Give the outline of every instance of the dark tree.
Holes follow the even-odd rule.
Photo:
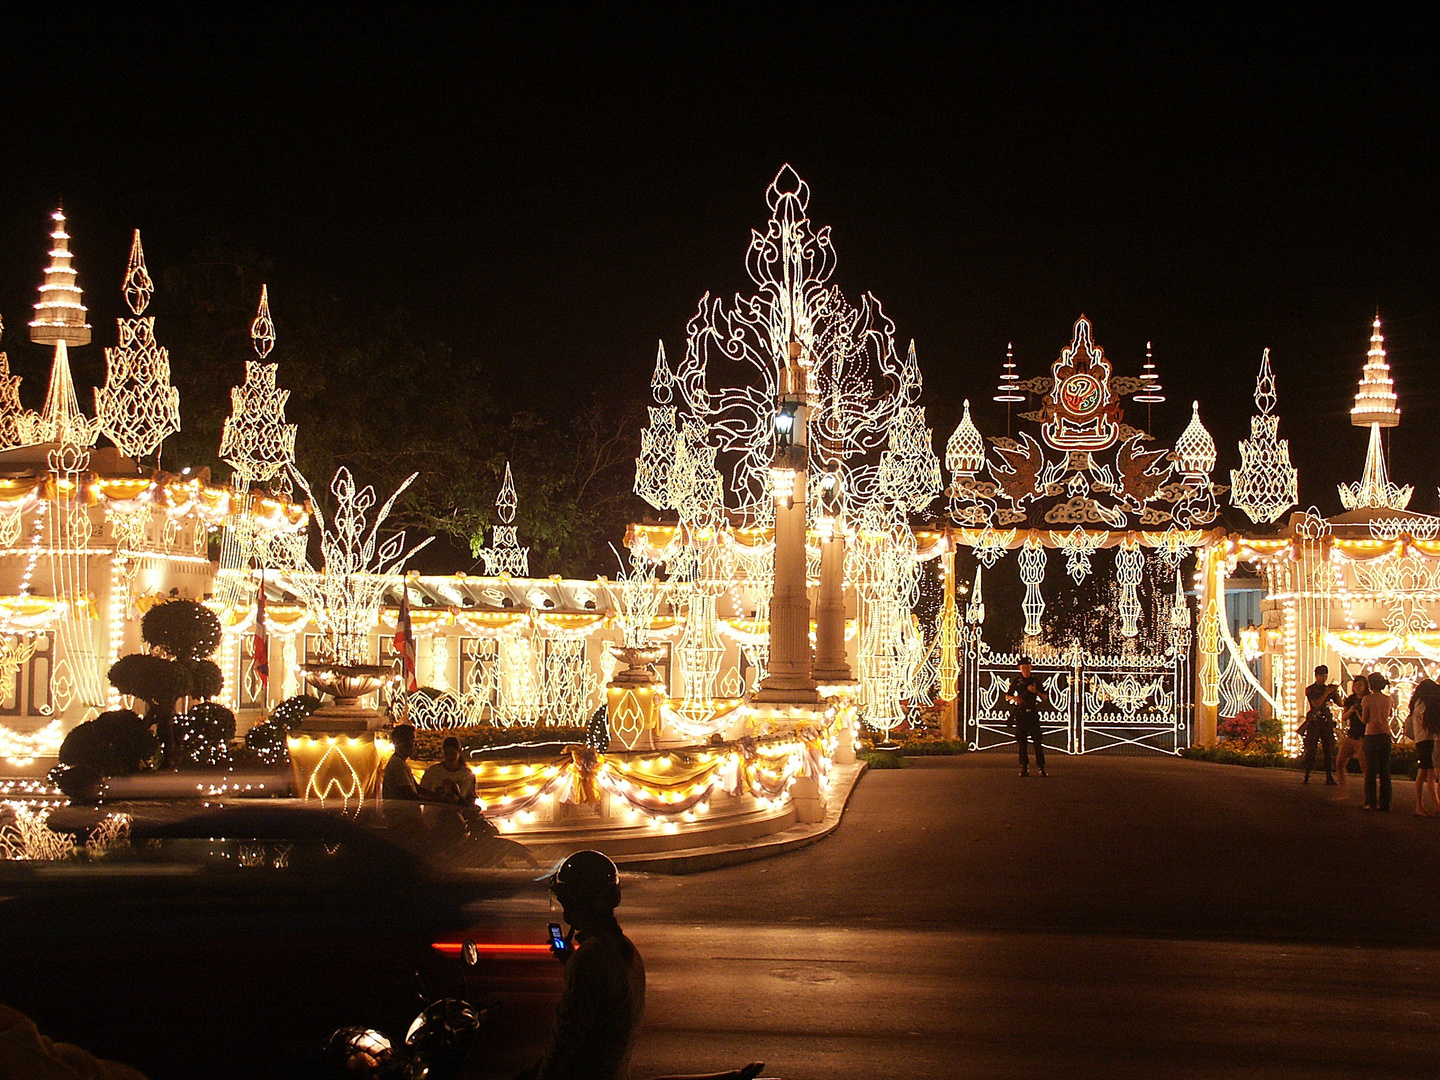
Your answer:
[[[175,703],[184,696],[208,697],[220,690],[219,669],[207,659],[219,646],[221,631],[217,616],[201,604],[187,600],[174,600],[151,607],[142,621],[142,637],[153,648],[150,654],[132,654],[121,658],[109,669],[109,681],[122,693],[147,702],[145,724],[155,726],[162,750],[162,764],[173,769],[180,763],[174,727]]]
[[[130,775],[145,768],[157,750],[157,743],[145,721],[131,710],[113,710],[101,714],[94,719],[80,724],[68,733],[58,752],[58,764],[49,777],[72,800],[93,801],[98,799],[101,786],[107,777]]]

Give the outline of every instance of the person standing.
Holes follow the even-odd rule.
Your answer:
[[[1351,694],[1344,700],[1341,721],[1345,729],[1339,741],[1336,765],[1339,786],[1343,794],[1348,776],[1348,764],[1352,758],[1358,758],[1363,773],[1365,765],[1363,742],[1365,724],[1361,714],[1362,700],[1369,691],[1369,683],[1365,676],[1359,675],[1352,680]]]
[[[1015,729],[1021,777],[1029,776],[1029,759],[1026,747],[1027,737],[1033,743],[1037,768],[1041,777],[1047,777],[1039,712],[1042,704],[1049,704],[1038,677],[1033,675],[1031,659],[1022,655],[1019,661],[1019,673],[1011,678],[1005,699],[1012,705],[1011,721]]]
[[[1414,741],[1417,753],[1416,798],[1415,815],[1420,816],[1437,816],[1440,812],[1440,794],[1437,790],[1434,756],[1436,733],[1440,726],[1440,687],[1427,677],[1417,685],[1412,693],[1405,734]],[[1424,796],[1427,786],[1430,791],[1432,810],[1424,810]]]
[[[1390,811],[1392,784],[1389,765],[1392,740],[1390,721],[1393,710],[1393,701],[1384,691],[1389,682],[1381,672],[1371,672],[1368,676],[1370,691],[1362,700],[1361,716],[1364,721],[1365,801],[1362,809]]]
[[[1344,706],[1337,685],[1328,683],[1328,666],[1321,665],[1314,668],[1315,682],[1305,688],[1307,713],[1299,729],[1304,741],[1304,772],[1303,783],[1308,784],[1313,766],[1317,745],[1323,745],[1326,784],[1333,786],[1337,783],[1332,770],[1335,754],[1335,721],[1329,706],[1331,702]]]

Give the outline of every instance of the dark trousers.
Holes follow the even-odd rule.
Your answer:
[[[1387,734],[1375,735],[1366,735],[1363,740],[1365,767],[1365,804],[1388,810],[1391,804],[1392,788],[1390,769],[1391,736]],[[1377,799],[1377,776],[1378,780],[1378,804]]]
[[[1336,746],[1334,725],[1311,721],[1307,724],[1304,739],[1304,772],[1307,778],[1313,767],[1317,745],[1323,745],[1324,764],[1327,777],[1332,777]]]
[[[1021,768],[1028,771],[1029,763],[1026,745],[1027,737],[1033,744],[1037,768],[1044,771],[1045,764],[1042,732],[1039,717],[1035,716],[1022,716],[1017,719],[1016,730],[1016,737],[1019,761]]]

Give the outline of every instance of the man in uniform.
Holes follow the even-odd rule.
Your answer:
[[[1012,706],[1011,722],[1015,729],[1021,777],[1029,776],[1029,760],[1026,747],[1027,737],[1033,742],[1037,767],[1042,778],[1047,776],[1039,714],[1040,706],[1049,704],[1039,679],[1032,674],[1032,665],[1029,657],[1021,656],[1019,663],[1019,674],[1011,678],[1005,698]]]

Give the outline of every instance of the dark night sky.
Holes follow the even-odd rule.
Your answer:
[[[1378,304],[1405,417],[1393,437],[1395,479],[1417,484],[1416,510],[1437,507],[1431,432],[1440,426],[1440,261],[1437,249],[1435,39],[1413,27],[1381,22],[1265,22],[1218,11],[1187,23],[1061,25],[1041,8],[1021,7],[999,19],[902,25],[816,8],[816,21],[718,6],[677,21],[556,9],[530,17],[429,12],[424,21],[391,21],[363,8],[322,18],[257,7],[230,17],[207,5],[185,12],[87,15],[8,25],[0,151],[0,305],[7,348],[33,406],[43,392],[43,357],[22,337],[42,262],[47,209],[63,194],[98,348],[111,343],[130,228],[141,227],[152,271],[212,235],[245,238],[276,266],[271,286],[283,368],[286,279],[321,282],[351,303],[404,304],[516,394],[608,386],[617,394],[645,394],[657,337],[675,353],[700,294],[741,289],[748,229],[765,221],[764,186],[786,160],[812,185],[812,218],[833,228],[846,293],[875,292],[921,359],[931,420],[942,445],[968,395],[987,434],[1004,422],[989,399],[1009,339],[1025,375],[1045,373],[1083,310],[1120,374],[1136,374],[1149,338],[1171,401],[1156,412],[1156,434],[1172,442],[1197,396],[1227,468],[1237,463],[1262,346],[1272,347],[1283,426],[1301,466],[1302,500],[1338,512],[1334,481],[1359,479],[1365,436],[1346,416]]]

